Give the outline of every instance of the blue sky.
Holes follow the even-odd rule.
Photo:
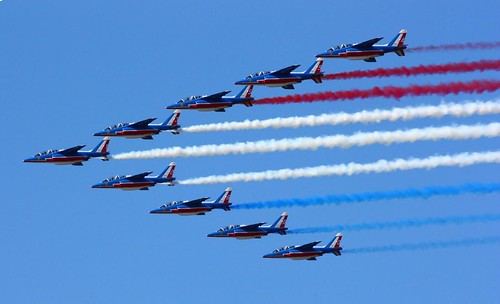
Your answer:
[[[82,167],[23,164],[22,160],[42,150],[84,144],[91,148],[100,140],[91,135],[114,123],[169,116],[164,107],[185,96],[241,89],[232,83],[248,74],[262,70],[276,69],[297,63],[304,69],[314,61],[314,55],[336,44],[356,42],[383,35],[386,43],[402,28],[408,29],[407,43],[411,46],[463,42],[498,41],[498,1],[482,1],[480,6],[466,1],[402,1],[339,3],[328,1],[242,1],[4,1],[0,2],[0,97],[3,107],[0,116],[8,131],[3,133],[3,181],[0,243],[0,301],[6,303],[121,303],[208,302],[358,302],[419,303],[423,301],[467,303],[474,302],[491,303],[498,302],[498,261],[499,245],[417,251],[325,256],[314,262],[264,260],[260,256],[284,245],[331,239],[335,233],[275,236],[246,241],[205,238],[206,234],[228,224],[274,221],[283,211],[288,211],[290,228],[404,220],[410,218],[442,217],[500,213],[499,194],[440,197],[303,208],[219,211],[196,217],[154,216],[147,212],[169,201],[219,195],[227,186],[233,187],[233,203],[388,190],[439,185],[498,182],[498,165],[478,165],[469,167],[247,183],[168,187],[159,185],[148,191],[109,191],[89,188],[93,184],[113,175],[152,171],[158,173],[172,161],[177,162],[176,177],[180,179],[217,174],[380,160],[499,149],[498,139],[426,142],[357,148],[192,158],[109,161],[91,160]],[[109,145],[112,153],[155,148],[305,136],[314,136],[435,126],[496,122],[498,115],[463,118],[422,119],[405,122],[217,133],[161,134],[152,141],[113,139]],[[456,101],[497,99],[497,92],[478,95],[434,96],[392,100],[380,98],[363,100],[246,107],[236,106],[223,113],[182,112],[180,125],[342,112]],[[414,242],[454,240],[497,235],[498,222],[387,230],[375,230],[344,233],[343,248],[349,248]],[[403,58],[389,53],[375,62],[326,60],[322,69],[327,73],[384,67],[408,66],[499,58],[496,50],[412,53]],[[390,85],[426,84],[479,79],[499,79],[496,72],[414,77],[327,81],[320,85],[309,81],[296,86],[296,94]],[[252,95],[257,98],[280,96],[291,93],[279,88],[257,88]]]

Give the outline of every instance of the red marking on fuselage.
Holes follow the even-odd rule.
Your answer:
[[[250,232],[237,232],[229,233],[228,232],[227,237],[253,237],[264,236],[268,234],[266,231],[252,231]]]

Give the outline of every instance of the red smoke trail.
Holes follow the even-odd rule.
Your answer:
[[[407,51],[414,52],[428,51],[451,50],[468,50],[483,49],[500,48],[500,42],[479,42],[477,43],[448,44],[440,45],[434,45],[408,48]]]
[[[460,63],[453,63],[437,65],[421,65],[413,67],[384,68],[380,68],[372,70],[355,71],[331,74],[328,74],[323,77],[324,80],[347,79],[355,78],[376,77],[407,76],[438,74],[455,73],[491,70],[500,70],[500,60],[483,60],[467,63],[464,62]]]
[[[405,87],[385,86],[387,87],[375,87],[371,89],[363,90],[351,90],[335,92],[331,91],[316,93],[291,95],[280,97],[266,98],[255,101],[254,104],[260,105],[265,104],[299,103],[306,102],[329,101],[360,99],[379,97],[392,98],[399,99],[408,96],[437,95],[443,95],[465,93],[473,93],[492,92],[500,89],[500,81],[494,80],[478,80],[467,82],[457,82],[445,83],[434,85],[412,85]]]

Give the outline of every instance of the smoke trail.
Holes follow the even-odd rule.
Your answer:
[[[401,108],[394,108],[391,110],[382,110],[378,109],[371,111],[363,111],[355,113],[346,113],[322,114],[317,116],[313,115],[299,117],[275,118],[263,120],[247,120],[240,122],[229,122],[190,126],[182,129],[183,132],[204,132],[227,131],[274,128],[282,128],[291,127],[295,128],[308,126],[334,125],[356,123],[378,123],[385,120],[392,121],[431,117],[438,118],[448,115],[458,117],[463,117],[477,115],[500,114],[500,100],[492,101],[481,101],[462,103],[446,103],[435,106],[425,106]]]
[[[280,152],[294,150],[315,150],[319,148],[349,148],[355,146],[364,146],[374,144],[382,144],[405,143],[426,140],[438,140],[449,139],[456,140],[473,139],[483,137],[495,137],[500,135],[500,123],[493,123],[486,125],[466,126],[468,125],[437,127],[431,127],[418,129],[400,130],[388,132],[378,132],[358,133],[350,136],[342,135],[290,138],[278,140],[273,139],[250,142],[243,142],[231,144],[193,146],[187,147],[175,147],[123,153],[113,156],[113,159],[134,159],[157,158],[188,157],[210,156],[236,154]]]
[[[484,215],[458,216],[448,217],[435,217],[423,219],[411,219],[399,221],[366,223],[356,224],[350,224],[316,227],[311,227],[292,229],[287,231],[287,233],[292,234],[321,233],[325,233],[343,231],[356,231],[373,230],[392,229],[415,228],[419,228],[424,226],[437,225],[456,225],[476,223],[496,222],[500,221],[500,214],[486,214]]]
[[[378,97],[401,99],[400,98],[409,96],[413,97],[427,95],[443,95],[465,93],[480,93],[497,91],[500,87],[500,81],[494,80],[476,80],[468,82],[457,82],[443,83],[436,85],[412,85],[405,87],[385,86],[387,87],[375,87],[371,89],[361,90],[356,90],[339,91],[335,92],[331,91],[316,93],[290,95],[281,97],[267,98],[254,101],[255,105],[272,104],[297,103],[325,101],[332,101],[373,98]]]
[[[479,61],[473,62],[452,63],[436,65],[421,65],[413,67],[384,68],[380,68],[372,70],[364,70],[330,74],[325,75],[322,79],[325,80],[350,79],[355,78],[380,77],[406,76],[429,75],[435,74],[458,73],[491,70],[500,70],[500,60],[483,60]]]
[[[500,47],[500,42],[479,42],[475,43],[458,43],[454,44],[434,45],[425,46],[408,48],[407,51],[410,52],[434,51],[451,50],[478,50],[498,48]]]
[[[500,244],[500,236],[493,236],[491,237],[477,238],[473,238],[449,241],[430,242],[416,243],[407,243],[392,245],[377,246],[371,247],[366,247],[347,249],[342,250],[343,255],[344,254],[375,253],[380,252],[388,252],[409,251],[424,250],[439,249],[459,247],[469,247],[474,246],[485,245]]]
[[[245,203],[233,205],[231,209],[252,209],[275,208],[304,207],[316,206],[330,204],[338,205],[345,204],[353,204],[366,202],[408,199],[415,198],[420,198],[427,199],[436,196],[455,196],[469,193],[480,194],[488,194],[500,191],[500,183],[487,184],[475,183],[471,183],[455,186],[432,186],[421,188],[410,188],[390,191],[368,192],[311,197],[303,198],[285,199]]]
[[[220,183],[243,182],[254,182],[267,180],[299,178],[305,178],[336,175],[347,175],[375,173],[380,173],[418,169],[431,169],[444,166],[449,167],[460,167],[483,163],[496,163],[500,162],[500,152],[490,152],[485,152],[463,153],[452,155],[433,156],[421,159],[414,158],[410,159],[397,159],[390,161],[383,159],[373,163],[362,164],[358,163],[352,163],[328,166],[309,167],[296,169],[291,169],[271,170],[260,172],[238,173],[223,175],[215,175],[184,180],[179,182],[181,184],[207,184]]]

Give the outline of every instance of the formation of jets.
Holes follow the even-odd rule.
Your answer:
[[[106,136],[94,149],[87,151],[80,151],[85,145],[75,146],[71,148],[43,151],[23,161],[29,163],[49,163],[61,165],[82,166],[84,161],[94,158],[100,158],[107,162],[109,153],[107,150],[110,137],[137,138],[151,140],[153,136],[165,131],[175,134],[180,134],[180,126],[178,122],[180,115],[180,110],[190,110],[224,112],[226,108],[239,104],[251,107],[254,99],[251,95],[254,86],[281,87],[285,89],[295,89],[294,85],[307,80],[312,80],[317,83],[321,83],[324,74],[321,70],[324,58],[340,58],[352,60],[363,60],[367,62],[376,62],[376,57],[382,56],[386,53],[393,52],[400,56],[405,56],[404,50],[408,47],[404,43],[407,31],[403,29],[389,43],[382,45],[375,44],[384,38],[374,38],[360,43],[348,44],[342,44],[317,55],[314,63],[303,72],[294,72],[300,65],[296,64],[278,70],[255,73],[234,83],[245,86],[236,96],[225,96],[231,91],[224,91],[210,95],[194,96],[184,98],[165,108],[175,110],[162,124],[151,124],[157,118],[149,118],[137,122],[116,124],[94,134],[94,136]],[[114,176],[92,186],[91,188],[131,190],[147,190],[157,184],[175,185],[177,179],[173,176],[176,164],[172,163],[157,176],[150,176],[151,172],[145,172],[133,175]],[[169,202],[149,212],[155,214],[203,215],[215,209],[230,211],[231,207],[230,197],[232,192],[231,188],[227,188],[214,202],[206,202],[210,197],[204,197],[192,200]],[[257,239],[270,234],[286,235],[288,214],[284,212],[272,225],[265,226],[265,222],[246,224],[228,225],[206,236],[215,238]],[[286,258],[294,260],[313,260],[329,252],[340,257],[342,248],[340,244],[342,233],[337,233],[334,239],[329,242],[324,246],[317,246],[321,241],[311,242],[303,245],[285,246],[263,256],[265,258]]]

